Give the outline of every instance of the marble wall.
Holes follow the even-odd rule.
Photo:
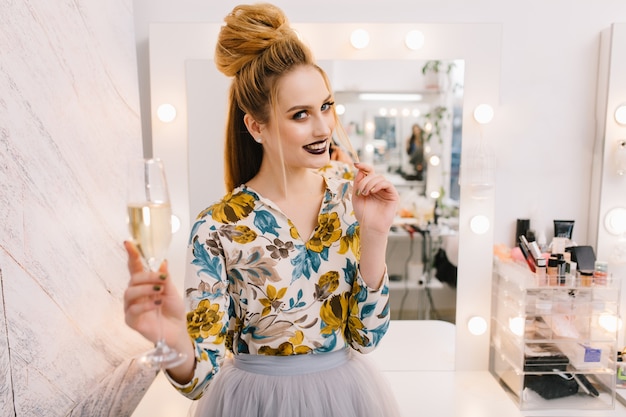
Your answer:
[[[125,221],[125,168],[127,157],[141,155],[141,129],[132,11],[132,0],[16,1],[0,2],[0,416],[129,416],[155,375],[139,371],[131,358],[149,347],[149,343],[124,325],[121,296],[128,280],[122,243],[127,236]]]

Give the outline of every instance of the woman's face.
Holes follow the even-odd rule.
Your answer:
[[[277,99],[276,112],[270,114],[270,120],[264,128],[263,136],[264,140],[264,158],[270,158],[272,163],[278,163],[281,159],[278,140],[282,149],[285,165],[292,168],[311,168],[318,169],[329,163],[329,148],[335,125],[334,102],[321,74],[317,69],[311,66],[300,66],[281,77],[277,85]]]

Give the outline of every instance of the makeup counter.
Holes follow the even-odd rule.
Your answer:
[[[618,344],[620,305],[621,277],[612,275],[606,262],[597,259],[591,246],[580,246],[571,241],[573,222],[555,221],[555,236],[549,245],[526,229],[528,220],[518,220],[517,246],[510,248],[500,245],[494,247],[494,265],[493,269],[489,371],[510,395],[521,410],[575,409],[580,410],[613,410],[621,407],[616,403],[623,402],[626,385],[626,367],[622,366],[622,354],[626,349]]]

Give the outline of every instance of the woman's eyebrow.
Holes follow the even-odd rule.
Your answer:
[[[287,113],[293,111],[297,109],[308,109],[313,108],[313,106],[307,105],[295,105],[286,110]],[[329,101],[332,97],[332,95],[330,94],[322,101],[325,103]]]

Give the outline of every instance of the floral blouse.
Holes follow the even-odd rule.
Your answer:
[[[315,354],[340,350],[348,346],[364,353],[373,350],[388,328],[390,314],[388,302],[388,276],[378,290],[368,288],[359,273],[359,225],[354,215],[351,202],[351,181],[323,174],[326,179],[326,190],[315,230],[308,240],[303,239],[290,221],[273,202],[243,184],[200,214],[192,228],[189,243],[185,293],[188,311],[187,328],[195,347],[196,365],[194,377],[186,386],[170,381],[184,395],[197,400],[218,371],[226,354],[288,355]]]

